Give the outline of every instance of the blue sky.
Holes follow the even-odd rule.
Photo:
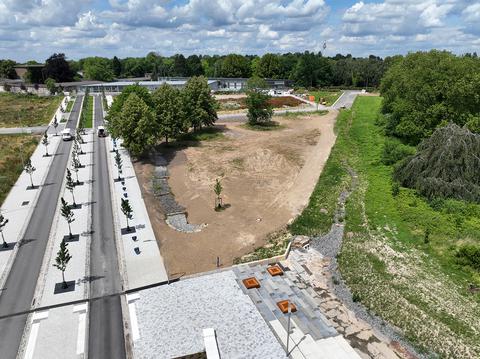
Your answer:
[[[42,61],[55,52],[64,52],[68,58],[76,59],[88,56],[143,56],[152,51],[168,56],[176,53],[191,54],[223,54],[230,53],[255,54],[321,50],[323,43],[327,43],[326,56],[340,53],[361,56],[372,54],[384,56],[434,48],[445,49],[458,53],[480,51],[480,0],[379,0],[373,1],[333,0],[134,0],[0,0],[0,57],[23,61],[31,59]]]

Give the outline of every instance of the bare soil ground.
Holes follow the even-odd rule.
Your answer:
[[[265,244],[266,235],[282,228],[303,209],[307,202],[335,141],[334,125],[337,112],[331,112],[323,116],[311,115],[292,118],[275,118],[283,125],[281,130],[271,131],[254,131],[243,128],[239,123],[221,124],[224,136],[194,146],[170,148],[163,153],[169,162],[169,183],[178,203],[187,209],[189,223],[208,225],[200,233],[187,234],[179,232],[169,227],[164,220],[164,215],[158,201],[152,196],[151,189],[152,164],[145,162],[136,162],[135,167],[142,189],[154,230],[170,276],[179,273],[195,273],[215,269],[217,255],[222,266],[230,266],[235,259]],[[226,209],[220,212],[214,211],[214,200],[213,185],[216,178],[221,178],[223,189],[223,199]]]

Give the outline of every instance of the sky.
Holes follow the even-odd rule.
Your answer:
[[[321,51],[329,57],[339,53],[360,56],[376,55],[381,57],[435,48],[448,50],[458,54],[469,52],[480,52],[480,0],[386,0],[380,1],[330,0],[99,0],[0,0],[0,59],[8,58],[21,62],[28,60],[43,61],[54,53],[65,53],[68,59],[77,59],[88,56],[123,57],[141,57],[152,51],[167,57],[176,53],[209,55],[234,53],[251,54]]]

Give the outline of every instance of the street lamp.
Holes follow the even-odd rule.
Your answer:
[[[291,314],[291,307],[290,302],[288,299],[287,304],[288,319],[287,330],[287,337],[286,352],[286,356],[289,357],[289,344],[290,332]]]

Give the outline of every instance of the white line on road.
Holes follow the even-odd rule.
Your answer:
[[[34,352],[37,338],[40,324],[40,321],[44,319],[48,318],[48,311],[44,311],[42,312],[37,312],[32,315],[32,325],[25,354],[24,359],[32,359],[33,357]]]
[[[140,298],[138,293],[134,293],[134,294],[127,295],[127,299],[128,303],[130,320],[131,324],[132,332],[132,337],[133,341],[139,340],[140,336],[140,335],[137,318],[136,314],[136,310],[135,301],[139,299]]]
[[[86,317],[88,309],[88,305],[89,304],[86,303],[75,306],[74,305],[73,312],[79,312],[79,319],[77,339],[77,343],[76,354],[79,355],[83,354],[85,349],[85,344],[86,322]]]

